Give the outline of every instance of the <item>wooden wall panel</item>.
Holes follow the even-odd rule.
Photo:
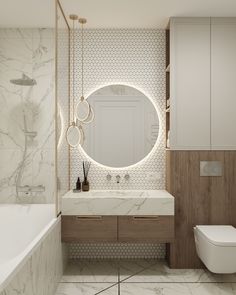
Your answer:
[[[174,268],[201,268],[203,266],[196,253],[194,240],[193,229],[194,225],[207,224],[231,224],[236,226],[236,152],[230,151],[167,151],[167,189],[175,198],[175,242],[169,246],[168,254],[170,266]],[[223,175],[220,177],[200,177],[200,161],[221,161],[223,166]]]

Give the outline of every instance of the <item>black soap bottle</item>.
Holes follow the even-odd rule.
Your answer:
[[[79,190],[80,192],[81,188],[81,182],[79,176],[76,183],[76,190]]]
[[[80,192],[81,190],[81,182],[79,176],[76,183],[76,188],[72,191],[76,192]]]

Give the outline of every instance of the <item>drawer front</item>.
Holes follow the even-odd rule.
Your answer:
[[[117,216],[62,216],[62,241],[65,242],[117,242]]]
[[[119,220],[118,225],[119,223],[118,230],[118,237],[119,241],[124,242],[159,242],[166,243],[173,242],[174,236],[174,216],[122,216],[117,220]]]

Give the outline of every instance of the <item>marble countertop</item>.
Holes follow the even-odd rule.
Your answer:
[[[70,191],[63,196],[61,205],[62,215],[174,215],[174,197],[165,190],[127,190],[111,191],[94,190],[87,192],[74,193]]]

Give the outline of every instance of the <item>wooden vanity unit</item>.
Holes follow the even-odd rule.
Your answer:
[[[89,243],[104,242],[143,242],[171,243],[174,238],[174,216],[145,216],[139,215],[137,216],[62,216],[62,241],[65,242]]]
[[[153,190],[151,191],[91,191],[87,193],[82,193],[76,194],[70,191],[62,199],[62,242],[88,243],[105,242],[132,242],[171,243],[174,238],[174,197],[165,190]]]

